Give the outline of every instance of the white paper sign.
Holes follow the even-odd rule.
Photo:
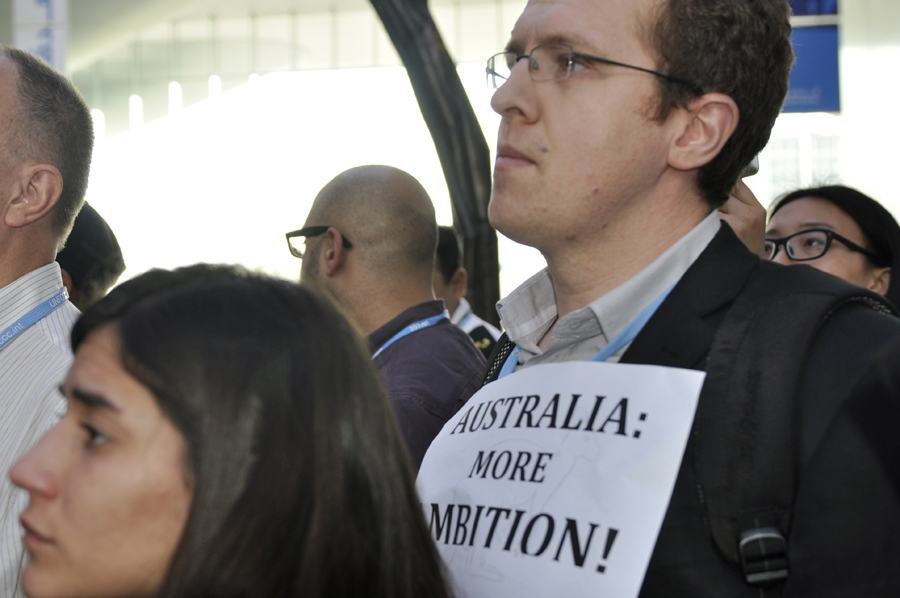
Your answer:
[[[443,428],[424,457],[417,483],[431,533],[451,573],[460,598],[632,597],[638,594],[673,489],[692,424],[705,373],[657,366],[582,362],[572,362],[528,367],[482,388]]]

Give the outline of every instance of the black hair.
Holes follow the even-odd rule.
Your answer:
[[[886,297],[894,306],[900,305],[900,282],[895,282],[895,277],[900,275],[900,227],[895,219],[879,202],[855,189],[846,186],[834,185],[795,190],[785,195],[772,204],[769,211],[769,220],[783,206],[796,200],[807,197],[819,198],[831,202],[851,217],[859,226],[865,237],[865,246],[878,258],[874,261],[867,257],[876,267],[891,267],[891,280]]]
[[[56,260],[71,278],[73,289],[71,300],[81,311],[85,310],[105,295],[123,273],[126,267],[121,249],[114,233],[109,225],[92,206],[85,202],[75,221],[65,246],[56,256]]]
[[[440,271],[445,285],[449,285],[452,278],[455,273],[460,267],[462,259],[462,250],[458,235],[453,227],[445,226],[438,226],[438,241],[436,255],[436,266]]]
[[[415,491],[412,468],[391,409],[361,338],[335,306],[311,288],[226,266],[197,265],[172,271],[154,270],[123,283],[85,313],[72,330],[74,350],[98,327],[113,325],[120,339],[122,361],[126,370],[147,386],[186,441],[186,474],[193,488],[193,505],[159,596],[378,597],[449,596],[440,562]]]

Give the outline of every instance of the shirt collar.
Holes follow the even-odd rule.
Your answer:
[[[712,211],[708,216],[651,263],[626,282],[582,308],[561,318],[554,329],[554,339],[548,351],[556,345],[567,345],[600,335],[605,337],[604,345],[617,335],[646,307],[667,289],[676,284],[717,233],[721,224],[717,209]],[[510,339],[525,351],[535,354],[543,353],[537,344],[554,323],[558,314],[551,276],[545,267],[496,304],[502,324]]]
[[[510,339],[524,349],[533,353],[540,353],[538,343],[555,321],[557,317],[556,299],[551,277],[548,268],[543,268],[508,295],[497,303],[497,310],[501,320],[501,324]]]
[[[63,286],[60,268],[55,261],[32,271],[0,289],[0,331],[13,324],[23,315],[34,306],[58,293]]]
[[[456,309],[450,318],[452,323],[455,324],[460,325],[463,320],[467,314],[471,312],[471,306],[465,298],[461,298]]]

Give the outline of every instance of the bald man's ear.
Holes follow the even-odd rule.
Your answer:
[[[46,164],[35,164],[23,168],[20,174],[18,193],[6,207],[4,219],[6,225],[15,228],[26,226],[40,219],[49,213],[57,204],[63,188],[62,176],[56,167]]]
[[[324,271],[329,276],[334,276],[345,264],[347,257],[348,248],[344,247],[342,235],[338,229],[334,227],[329,227],[325,234],[325,238],[320,256],[324,263]]]
[[[676,111],[670,118],[674,119],[673,125],[677,127],[674,141],[670,147],[668,158],[669,165],[678,170],[684,171],[697,169],[712,161],[735,131],[739,120],[739,110],[732,97],[719,93],[708,93],[693,100],[687,108]]]

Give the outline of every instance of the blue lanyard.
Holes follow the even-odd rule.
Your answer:
[[[61,305],[65,303],[69,296],[67,291],[64,286],[57,294],[45,301],[35,307],[26,314],[3,331],[0,335],[0,349],[4,348],[7,344],[31,326],[43,318],[51,313]]]
[[[518,364],[518,358],[521,351],[520,346],[515,345],[505,361],[498,376],[498,379],[505,377],[513,372]]]
[[[591,361],[600,362],[604,362],[620,350],[629,343],[633,341],[669,294],[675,285],[667,289],[655,300],[643,310],[638,315],[631,323],[592,358]]]
[[[443,313],[414,323],[408,326],[396,334],[385,343],[376,351],[372,357],[374,359],[389,346],[398,340],[408,335],[436,324],[444,319],[449,319],[449,313],[445,310]]]
[[[633,341],[669,294],[675,285],[667,289],[648,306],[642,310],[632,322],[596,354],[589,361],[604,362],[628,344]],[[506,376],[513,372],[518,364],[518,358],[521,351],[520,347],[516,345],[505,361],[498,376],[498,379]]]

